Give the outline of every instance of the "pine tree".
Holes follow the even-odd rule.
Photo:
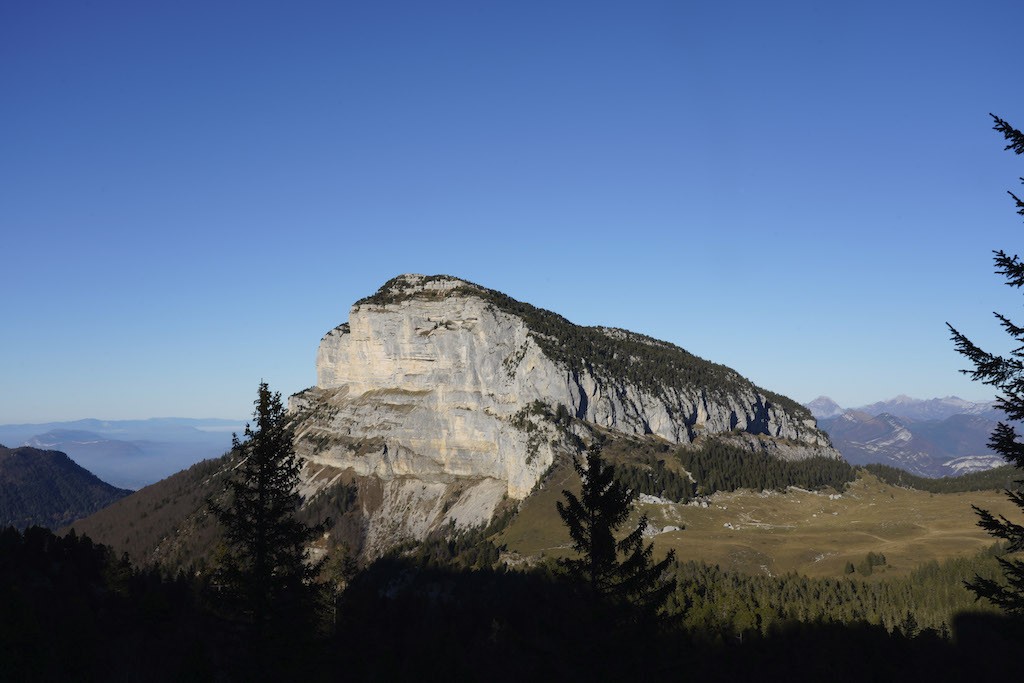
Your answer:
[[[614,534],[626,521],[638,494],[616,479],[614,468],[603,461],[599,444],[587,450],[585,468],[576,457],[572,462],[583,483],[580,498],[567,490],[562,491],[566,502],[556,502],[557,509],[571,536],[573,548],[581,557],[565,559],[559,562],[568,577],[587,587],[592,595],[614,603],[629,603],[649,614],[657,613],[675,587],[675,579],[665,580],[661,577],[675,558],[674,549],[662,561],[651,564],[653,545],[644,546],[643,535],[647,525],[647,516],[642,517],[636,528],[619,541]]]
[[[981,349],[954,328],[948,326],[957,350],[972,362],[974,369],[962,371],[973,379],[992,386],[1000,392],[995,406],[1005,413],[1007,422],[1000,422],[991,435],[989,446],[1019,468],[1024,468],[1024,444],[1017,440],[1018,435],[1012,423],[1024,419],[1024,328],[1015,324],[1006,316],[996,313],[1001,326],[1013,341],[1014,349],[1005,356],[990,353]],[[978,576],[964,584],[980,598],[985,598],[1009,612],[1024,615],[1024,560],[1006,556],[997,558],[1003,571],[1005,583]],[[1005,542],[1006,552],[1012,554],[1024,550],[1024,527],[1001,515],[997,517],[987,510],[972,506],[980,518],[978,524],[991,535]],[[1004,277],[1008,287],[1019,288],[1024,284],[1024,263],[1015,255],[1011,256],[1000,250],[994,253],[995,271]],[[1024,155],[1024,134],[993,114],[994,128],[1009,142],[1004,149]],[[1016,480],[1017,490],[1006,489],[1006,495],[1013,504],[1024,512],[1024,480]],[[1012,192],[1008,192],[1015,203],[1019,214],[1024,215],[1024,202]]]
[[[242,441],[233,435],[234,472],[226,486],[226,503],[211,501],[208,506],[223,528],[226,550],[217,568],[216,579],[226,589],[236,615],[251,627],[251,645],[262,655],[264,644],[285,634],[293,636],[314,621],[317,599],[313,583],[321,564],[310,563],[306,544],[323,532],[327,522],[310,527],[297,520],[295,514],[301,501],[296,491],[301,464],[294,451],[292,429],[278,392],[271,393],[266,383],[260,383],[254,414],[255,430],[247,424]]]

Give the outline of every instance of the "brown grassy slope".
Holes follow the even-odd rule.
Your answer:
[[[685,529],[652,536],[657,557],[674,548],[679,559],[702,561],[730,570],[777,575],[792,572],[813,576],[842,576],[847,562],[860,563],[868,552],[884,553],[889,564],[875,569],[874,577],[903,576],[925,561],[972,555],[993,543],[993,539],[977,527],[971,503],[998,512],[1011,513],[1011,507],[1001,492],[988,491],[948,494],[933,494],[890,486],[863,472],[839,498],[792,489],[786,494],[745,491],[714,494],[707,509],[690,505],[640,505],[638,510],[647,513],[655,530],[675,525]],[[524,502],[520,514],[495,541],[506,544],[509,550],[528,557],[561,557],[570,553],[569,538],[555,508],[563,488],[579,491],[579,480],[567,465],[557,466],[543,488]]]
[[[78,533],[87,535],[95,541],[109,545],[119,554],[126,552],[135,563],[142,565],[163,562],[176,566],[194,563],[200,566],[217,541],[216,526],[205,512],[206,499],[222,490],[227,456],[206,460],[161,481],[146,487],[82,520],[77,521],[69,527]],[[187,556],[182,556],[184,538],[189,538]]]
[[[208,498],[223,495],[225,482],[230,466],[229,455],[219,458],[205,461],[145,488],[70,526],[77,533],[87,535],[95,541],[111,546],[117,554],[126,553],[138,565],[159,564],[171,571],[190,568],[201,571],[211,565],[221,539],[218,523],[207,511]],[[344,546],[358,551],[362,533],[362,517],[358,504],[368,505],[373,501],[375,480],[362,482],[363,486],[353,484],[354,479],[332,468],[317,467],[302,495],[322,487],[319,494],[307,501],[297,515],[303,523],[314,524],[329,517],[333,522],[327,537],[318,541],[319,553]],[[326,481],[335,481],[324,489]]]
[[[1010,513],[1010,506],[1002,493],[993,491],[939,494],[903,489],[883,483],[871,475],[862,474],[840,497],[794,491],[784,495],[743,492],[715,496],[707,509],[690,507],[672,512],[688,530],[658,536],[658,549],[676,548],[678,553],[739,571],[778,574],[793,571],[810,576],[841,576],[848,561],[857,564],[869,552],[883,553],[889,563],[877,575],[904,575],[925,561],[972,555],[992,544],[994,540],[978,527],[971,503],[999,512]]]

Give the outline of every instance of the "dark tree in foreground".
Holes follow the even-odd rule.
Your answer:
[[[557,509],[571,536],[573,549],[581,556],[560,561],[565,573],[573,580],[589,588],[592,594],[613,603],[629,603],[650,614],[657,612],[675,588],[675,579],[665,580],[663,574],[675,558],[673,550],[662,561],[652,564],[653,545],[643,545],[643,534],[647,524],[646,516],[642,517],[636,528],[619,541],[614,534],[626,522],[638,494],[615,479],[614,468],[603,461],[600,446],[595,445],[587,451],[585,466],[575,457],[573,464],[582,481],[582,490],[579,498],[567,490],[562,491],[566,502],[557,502]]]
[[[233,436],[233,472],[228,484],[224,502],[210,501],[210,509],[222,525],[227,548],[218,566],[216,577],[226,590],[235,614],[251,627],[251,644],[262,652],[263,645],[272,639],[279,643],[284,636],[294,637],[315,619],[317,601],[315,581],[320,565],[309,561],[307,544],[324,531],[326,523],[308,526],[297,520],[295,514],[301,502],[297,490],[301,464],[294,451],[292,430],[279,393],[270,391],[266,383],[260,383],[254,414],[255,430],[247,424],[244,442]]]
[[[1024,420],[1024,329],[997,312],[996,317],[1013,342],[1013,350],[1005,356],[990,353],[980,348],[950,325],[952,337],[958,351],[970,360],[975,369],[962,371],[973,379],[992,386],[999,392],[997,407],[1005,413],[1007,422],[1000,422],[991,435],[989,446],[1019,468],[1024,468],[1024,443],[1018,442],[1016,428],[1010,423]],[[998,558],[1004,574],[1005,583],[980,577],[965,583],[969,589],[1009,612],[1024,615],[1024,560],[1006,556]],[[1024,527],[986,510],[973,506],[980,518],[978,524],[991,535],[1006,542],[1007,553],[1017,553],[1024,549]],[[1008,287],[1019,288],[1024,284],[1024,264],[1017,255],[1010,256],[1000,249],[994,256],[996,272],[1004,277]],[[1008,143],[1006,149],[1024,155],[1024,134],[993,114],[995,130],[1003,134]],[[1018,480],[1016,490],[1007,489],[1006,494],[1010,501],[1024,512],[1024,480]],[[1009,191],[1020,215],[1024,215],[1024,201]]]

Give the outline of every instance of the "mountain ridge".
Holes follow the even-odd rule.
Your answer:
[[[892,398],[861,406],[843,407],[828,396],[822,395],[811,401],[803,404],[818,419],[835,416],[841,412],[850,410],[875,415],[885,412],[909,420],[927,420],[942,419],[959,414],[982,415],[990,419],[998,420],[1002,414],[995,406],[995,401],[969,401],[953,395],[926,399],[913,398],[903,393]]]
[[[685,360],[669,365],[675,380],[684,382],[711,377],[729,386],[737,384],[754,385],[727,366],[703,359],[672,343],[618,327],[576,325],[559,314],[517,300],[503,293],[454,276],[403,274],[388,280],[374,294],[355,301],[352,311],[368,305],[384,307],[415,299],[432,300],[461,295],[478,296],[509,314],[519,317],[532,329],[539,344],[554,360],[564,362],[574,371],[580,371],[588,361],[621,373],[630,374],[628,365],[617,364],[614,352],[610,353],[603,339],[615,339],[682,354]],[[786,409],[801,417],[812,417],[807,409],[795,400],[755,386],[757,390],[784,405]],[[583,359],[566,353],[565,347],[590,347],[592,353]],[[645,383],[648,377],[641,375],[636,378]],[[344,322],[331,332],[349,325]],[[554,344],[560,337],[564,338],[562,344]]]
[[[877,463],[897,467],[913,474],[932,478],[952,476],[994,468],[1006,464],[1002,458],[994,454],[988,446],[988,440],[1002,414],[994,408],[994,402],[972,402],[953,396],[929,399],[915,399],[903,394],[891,399],[856,408],[843,409],[826,397],[819,397],[807,405],[819,418],[819,424],[830,434],[836,447],[851,464],[862,465]]]

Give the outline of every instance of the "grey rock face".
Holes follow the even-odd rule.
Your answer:
[[[442,483],[458,478],[478,482],[487,492],[457,521],[468,524],[487,520],[502,494],[519,500],[529,493],[560,450],[570,450],[567,434],[552,418],[561,405],[572,416],[604,428],[632,434],[652,434],[677,444],[688,444],[698,436],[737,431],[771,438],[761,440],[780,457],[791,459],[821,455],[840,457],[806,409],[795,414],[726,367],[712,366],[730,382],[729,389],[638,382],[614,374],[585,358],[570,361],[572,348],[556,359],[550,350],[560,343],[555,334],[533,329],[504,296],[455,278],[408,275],[394,279],[377,295],[352,306],[348,322],[325,334],[317,353],[317,386],[292,397],[289,407],[302,415],[298,449],[309,461],[394,481],[412,479]],[[617,354],[650,347],[672,363],[676,353],[693,358],[677,347],[621,330],[580,328],[549,313],[512,303],[551,317],[571,333],[600,334]],[[644,359],[616,358],[628,368]]]

